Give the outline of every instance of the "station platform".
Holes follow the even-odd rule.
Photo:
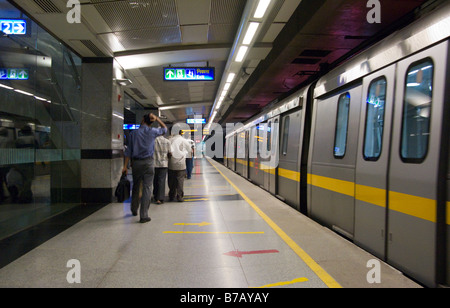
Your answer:
[[[185,202],[166,202],[160,205],[152,204],[150,210],[151,223],[139,224],[139,218],[131,215],[129,202],[109,204],[0,269],[0,287],[73,288],[305,288],[415,288],[422,287],[380,260],[377,282],[370,281],[371,271],[378,268],[368,266],[369,261],[377,259],[341,236],[311,220],[263,190],[211,159],[196,159],[192,180],[185,180]],[[80,279],[74,282],[70,277]],[[69,260],[80,262],[76,265]]]

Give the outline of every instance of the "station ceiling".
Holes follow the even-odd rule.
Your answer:
[[[159,108],[168,122],[182,122],[195,116],[203,117],[208,120],[215,114],[214,121],[222,123],[242,122],[261,111],[264,107],[289,94],[308,80],[332,67],[410,21],[433,0],[397,0],[393,1],[339,0],[261,0],[269,4],[262,18],[254,15],[259,8],[260,0],[80,0],[81,23],[68,23],[67,18],[69,0],[14,0],[13,2],[82,57],[114,57],[123,68],[131,82],[124,90],[146,108]],[[164,81],[163,68],[168,67],[208,67],[215,67],[215,81]],[[249,42],[244,42],[248,49],[242,62],[235,61],[251,23],[257,28],[254,38]],[[380,3],[381,23],[369,23],[367,17],[375,7],[367,5],[376,2]],[[230,85],[226,85],[230,73],[236,74]]]

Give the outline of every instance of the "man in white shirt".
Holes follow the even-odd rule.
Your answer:
[[[171,144],[169,140],[164,136],[160,136],[155,139],[154,157],[155,165],[155,171],[153,187],[154,187],[153,192],[154,198],[157,204],[161,204],[164,203],[166,182],[167,177],[168,169],[169,156],[171,155]]]
[[[186,175],[186,157],[191,149],[189,141],[182,136],[183,132],[179,129],[175,128],[176,129],[172,129],[172,138],[170,139],[171,145],[171,151],[172,155],[169,161],[168,183],[169,185],[169,200],[174,202],[175,196],[179,202],[183,202],[184,194],[184,179]]]

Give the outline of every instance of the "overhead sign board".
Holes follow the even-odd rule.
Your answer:
[[[206,119],[187,119],[187,124],[206,124]]]
[[[171,67],[167,68],[164,68],[164,80],[167,81],[215,81],[215,68],[210,67],[194,68],[176,68]]]
[[[18,19],[0,19],[0,30],[4,33],[8,35],[25,35],[27,31],[27,24],[26,20]]]
[[[123,127],[124,130],[136,130],[140,128],[140,125],[134,124],[124,124]]]
[[[0,68],[0,80],[28,80],[29,78],[29,69],[21,68]]]

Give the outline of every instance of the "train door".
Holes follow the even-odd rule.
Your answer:
[[[446,187],[447,192],[446,199],[446,204],[445,211],[446,209],[445,218],[445,223],[444,221],[445,229],[445,243],[443,246],[446,248],[444,252],[445,256],[444,258],[444,262],[446,265],[446,271],[445,275],[446,285],[450,285],[450,133],[448,136],[447,150],[448,154],[447,164]],[[447,118],[449,118],[448,113],[450,113],[449,108],[447,106]],[[446,78],[450,79],[450,75]]]
[[[249,179],[254,183],[260,184],[259,183],[260,172],[259,168],[260,162],[258,154],[259,141],[258,137],[259,138],[257,126],[253,126],[250,130],[249,141]]]
[[[231,169],[234,171],[236,171],[236,158],[237,146],[236,148],[237,140],[237,136],[236,134],[231,137],[233,142],[232,147],[230,150],[232,154],[231,161]]]
[[[247,130],[244,132],[245,144],[245,149],[243,161],[244,169],[243,167],[243,172],[242,176],[248,179],[249,177],[249,136],[250,132],[251,131]]]
[[[232,136],[231,136],[226,139],[226,143],[225,147],[226,149],[225,153],[225,157],[224,161],[226,162],[226,166],[231,169],[230,158],[231,154],[232,155],[230,151],[230,147],[232,143]]]
[[[237,137],[236,144],[236,160],[235,158],[236,164],[236,172],[241,175],[243,176],[244,172],[245,167],[246,169],[245,156],[245,150],[246,146],[245,142],[246,142],[245,136],[245,132],[243,131],[236,134]]]
[[[271,130],[271,167],[274,172],[270,173],[269,184],[269,192],[275,195],[277,192],[277,173],[279,162],[279,136],[280,138],[279,131],[280,117],[278,116],[273,119]]]
[[[361,118],[359,132],[358,151],[356,163],[355,190],[355,229],[354,240],[357,244],[381,258],[385,258],[386,230],[386,205],[387,177],[393,105],[394,101],[395,71],[395,65],[364,78],[363,85],[363,93],[361,109]]]
[[[312,217],[337,232],[349,238],[353,238],[354,233],[355,189],[355,176],[357,147],[356,140],[358,140],[362,87],[359,83],[349,88],[345,89],[326,97],[318,98],[315,104],[316,113],[311,171],[309,182],[311,183],[311,205],[310,212]]]
[[[279,116],[271,119],[267,122],[266,135],[266,143],[263,142],[262,145],[266,147],[265,152],[265,157],[263,165],[264,177],[264,188],[274,195],[276,194],[276,175],[278,164],[278,137],[279,128],[278,130],[279,122]]]
[[[232,135],[231,137],[230,135],[226,141],[226,166],[230,169],[234,171],[235,171],[235,135]]]
[[[226,166],[224,167],[228,167],[228,156],[227,158],[228,152],[228,140],[230,139],[229,137],[225,139],[225,145],[224,150],[225,148],[223,155],[223,164]]]
[[[271,132],[273,120],[271,119],[266,123],[261,124],[259,129],[262,134],[262,142],[260,142],[261,170],[263,173],[263,185],[264,189],[269,190],[269,186],[270,176],[271,173],[275,173],[275,171],[270,164],[271,157],[271,138],[272,140]]]
[[[280,129],[281,133],[279,145],[279,166],[277,175],[278,179],[278,197],[285,201],[295,209],[300,210],[300,162],[299,164],[300,142],[303,133],[302,118],[303,110],[299,110],[291,113],[282,115]]]
[[[443,118],[448,41],[399,62],[397,71],[396,102],[394,116],[389,178],[388,217],[388,230],[387,261],[403,271],[430,286],[434,286],[436,279],[436,257],[437,228],[438,213],[442,213],[442,206],[445,214],[445,201],[442,205],[437,202],[440,196],[438,181]]]

